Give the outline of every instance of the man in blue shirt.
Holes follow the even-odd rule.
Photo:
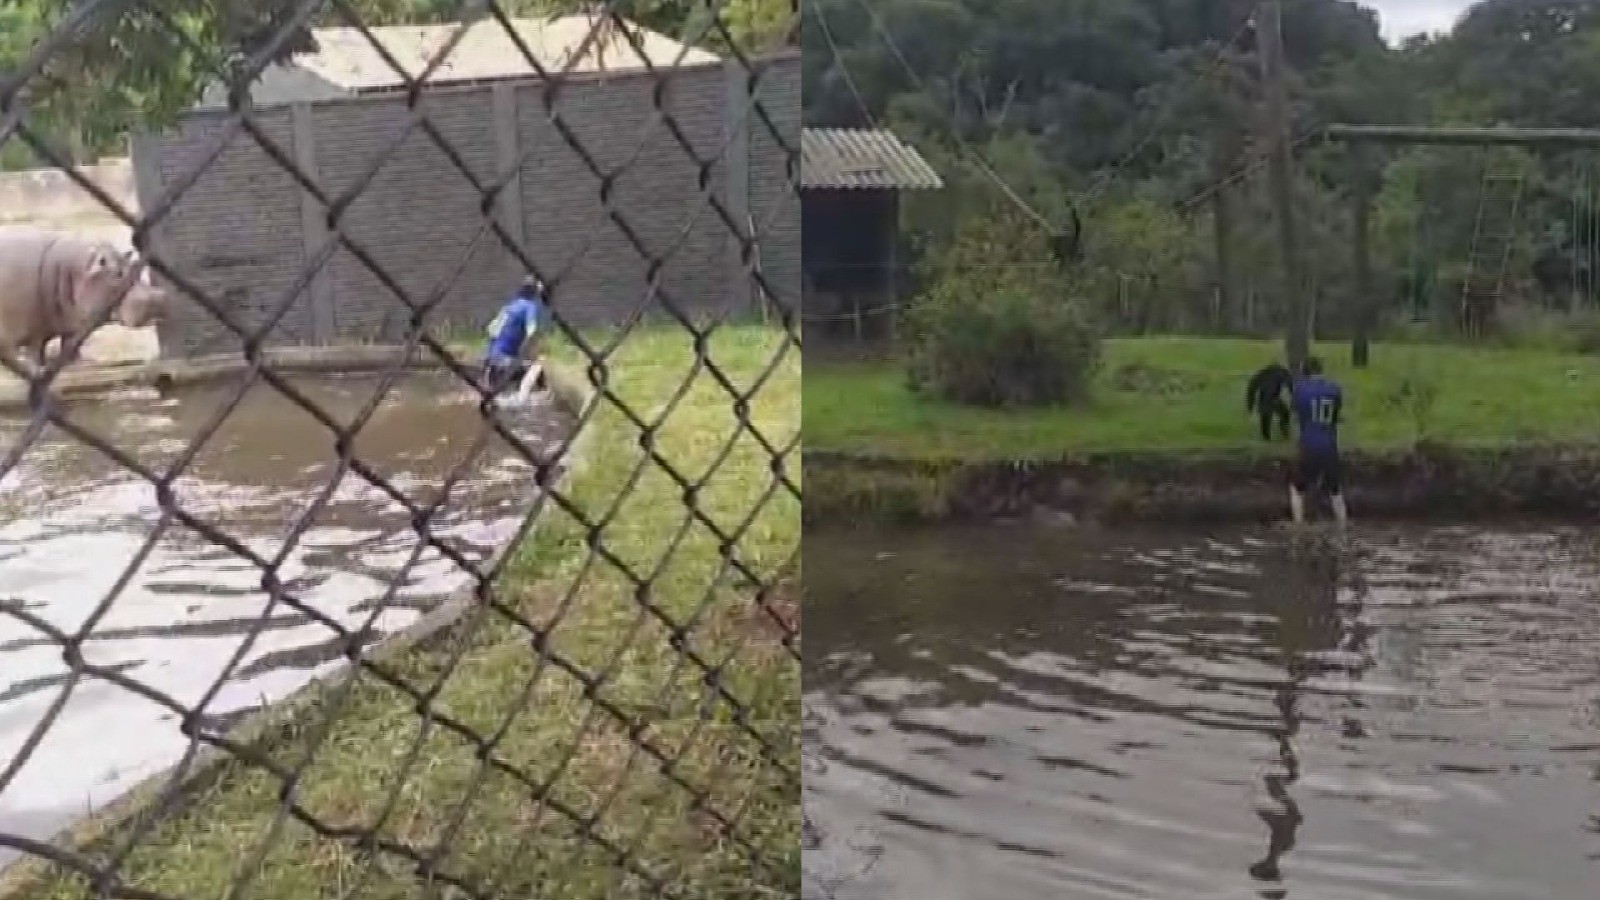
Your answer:
[[[1295,382],[1292,391],[1292,404],[1298,427],[1298,455],[1290,490],[1292,519],[1298,524],[1304,521],[1306,492],[1319,488],[1328,494],[1337,523],[1342,526],[1347,522],[1347,510],[1342,490],[1342,468],[1338,444],[1338,429],[1342,412],[1342,390],[1338,384],[1322,375],[1322,363],[1314,357],[1306,359],[1302,377]]]
[[[543,284],[531,276],[525,279],[514,296],[499,312],[489,327],[489,342],[484,367],[485,386],[494,394],[499,394],[516,382],[529,367],[523,358],[524,347],[539,328],[546,311],[546,298]]]

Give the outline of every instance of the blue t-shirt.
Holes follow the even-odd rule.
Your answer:
[[[503,307],[498,317],[501,327],[490,337],[489,358],[496,360],[513,359],[519,357],[528,335],[537,329],[542,311],[540,302],[535,298],[519,293]]]
[[[1342,408],[1342,389],[1335,383],[1320,375],[1296,381],[1293,390],[1293,407],[1298,425],[1299,446],[1304,450],[1314,452],[1338,452],[1337,432]]]

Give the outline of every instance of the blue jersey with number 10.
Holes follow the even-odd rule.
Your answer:
[[[1319,376],[1298,381],[1293,388],[1293,406],[1298,425],[1299,444],[1303,450],[1318,452],[1338,452],[1337,432],[1342,406],[1342,389],[1335,383]]]

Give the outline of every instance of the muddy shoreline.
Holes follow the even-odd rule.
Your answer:
[[[803,457],[807,492],[804,510],[807,527],[859,521],[911,524],[1034,517],[1046,523],[1270,523],[1285,516],[1289,456],[1233,452],[1081,454],[1050,461],[920,461],[813,451]],[[1353,518],[1384,521],[1469,523],[1513,516],[1563,522],[1587,522],[1600,514],[1600,446],[1525,445],[1490,448],[1467,448],[1424,443],[1406,450],[1346,454],[1347,493]]]

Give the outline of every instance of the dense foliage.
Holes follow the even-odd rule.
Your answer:
[[[1106,320],[1120,331],[1207,330],[1269,332],[1280,328],[1275,224],[1263,171],[1260,67],[1248,0],[816,0],[804,12],[806,114],[809,124],[887,125],[915,143],[946,176],[948,188],[908,198],[904,220],[912,243],[925,253],[939,247],[1005,189],[1047,220],[1060,222],[1075,205],[1087,221],[1082,267]],[[1332,142],[1299,143],[1295,204],[1320,334],[1343,332],[1359,307],[1353,266],[1353,196],[1364,181],[1375,196],[1370,234],[1375,304],[1392,324],[1415,319],[1453,325],[1467,296],[1499,306],[1494,319],[1506,327],[1528,309],[1578,315],[1600,303],[1600,146],[1591,151],[1402,147],[1360,155]],[[1351,0],[1282,0],[1294,135],[1331,122],[1595,127],[1600,121],[1600,5],[1590,0],[1481,0],[1450,32],[1387,45],[1374,12]]]
[[[925,258],[922,281],[930,287],[900,322],[912,390],[958,402],[991,407],[1064,405],[1086,399],[1100,359],[1100,338],[1088,309],[1073,295],[1071,282],[1058,267],[1049,263],[1048,235],[1016,212],[999,212],[969,219],[941,253]]]

